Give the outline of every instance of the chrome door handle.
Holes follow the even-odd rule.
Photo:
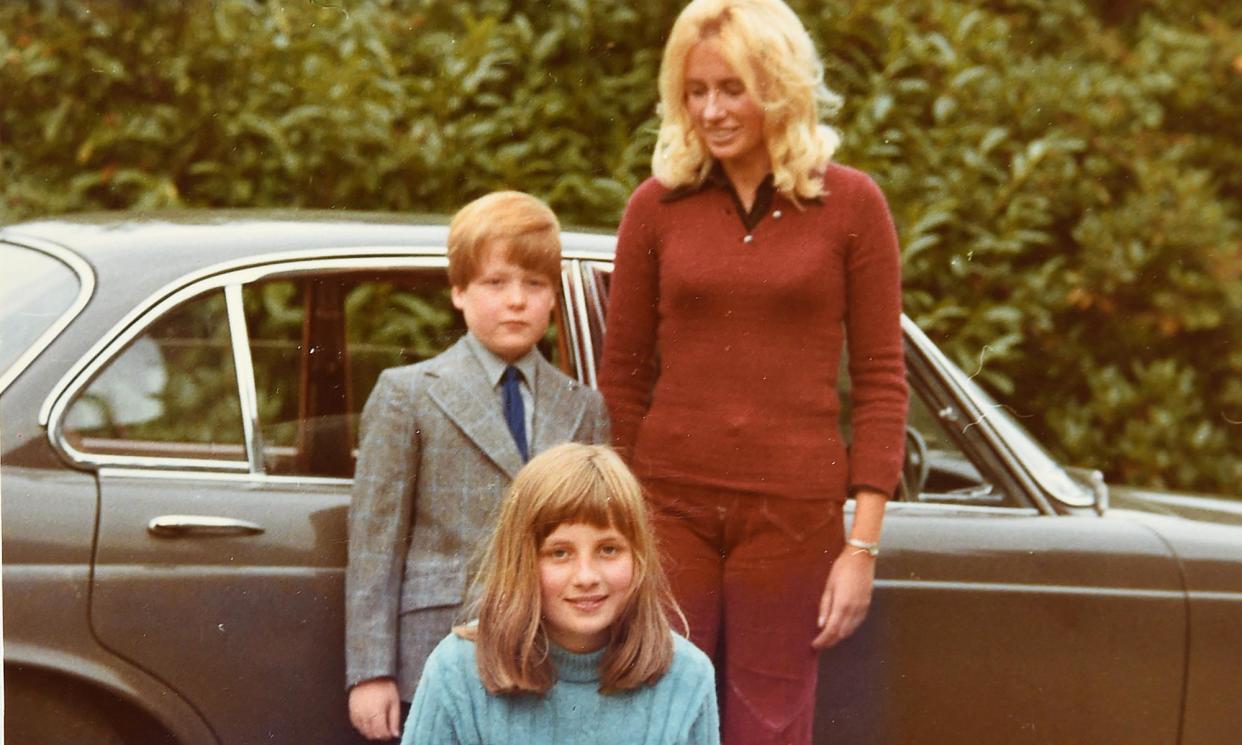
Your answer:
[[[165,515],[151,519],[147,526],[148,532],[157,537],[178,537],[198,535],[205,536],[256,535],[264,533],[264,529],[258,524],[243,520],[222,517],[193,515]]]

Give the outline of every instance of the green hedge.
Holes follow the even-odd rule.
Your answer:
[[[908,312],[1066,461],[1101,467],[1116,481],[1238,494],[1242,475],[1242,216],[1242,11],[1203,0],[994,0],[793,2],[821,46],[831,85],[846,96],[840,160],[872,172],[889,196],[904,244]],[[592,0],[447,2],[198,2],[133,4],[78,1],[0,5],[0,222],[81,209],[268,205],[446,212],[498,186],[523,188],[545,197],[569,224],[614,226],[630,190],[648,174],[659,50],[680,3]]]

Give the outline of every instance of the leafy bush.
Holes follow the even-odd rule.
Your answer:
[[[908,313],[1069,462],[1103,468],[1112,478],[1135,483],[1237,493],[1242,469],[1242,234],[1242,11],[1201,0],[986,0],[869,0],[828,4],[793,2],[821,46],[830,84],[846,96],[841,160],[870,171],[887,192],[904,242]],[[267,205],[445,212],[494,187],[520,187],[545,197],[568,223],[609,226],[618,219],[628,193],[649,171],[660,47],[678,8],[666,3],[402,0],[356,4],[231,0],[147,4],[139,14],[120,2],[64,1],[0,6],[0,221],[82,209]]]

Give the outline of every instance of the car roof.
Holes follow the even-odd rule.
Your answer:
[[[211,210],[85,213],[41,219],[0,228],[0,239],[21,243],[49,242],[68,249],[90,262],[101,275],[119,275],[132,279],[145,274],[160,282],[213,264],[251,257],[331,249],[400,248],[427,249],[430,254],[441,254],[447,237],[447,217],[439,215],[318,210]],[[614,241],[610,233],[567,230],[562,234],[566,258],[611,259]]]

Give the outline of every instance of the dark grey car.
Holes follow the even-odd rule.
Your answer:
[[[13,225],[1,230],[0,379],[6,730],[11,742],[307,743],[355,741],[344,708],[342,603],[345,528],[359,411],[380,370],[436,354],[463,332],[445,287],[444,227],[393,217],[335,213],[207,213],[81,217]],[[824,656],[817,729],[821,742],[1214,744],[1236,741],[1240,720],[1233,703],[1242,690],[1242,505],[1233,501],[1109,489],[1094,474],[1062,468],[908,320],[904,322],[912,398],[904,495],[890,506],[872,614],[856,636]],[[612,237],[566,233],[561,301],[543,351],[561,368],[592,385],[603,337]]]

